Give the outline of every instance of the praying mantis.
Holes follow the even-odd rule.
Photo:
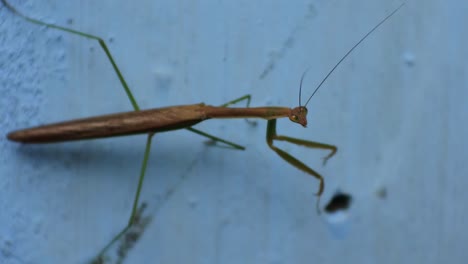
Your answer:
[[[266,140],[269,147],[285,161],[296,168],[319,180],[319,187],[316,194],[319,199],[324,189],[324,179],[320,174],[290,154],[274,145],[274,141],[282,141],[310,148],[322,149],[330,152],[324,158],[324,164],[337,152],[337,146],[286,136],[278,135],[276,131],[276,119],[287,117],[291,122],[307,127],[307,105],[322,85],[345,58],[373,32],[401,8],[403,3],[374,27],[351,48],[327,74],[303,106],[301,102],[302,83],[308,70],[304,71],[300,81],[299,96],[299,106],[292,109],[288,107],[250,107],[251,95],[246,95],[220,106],[206,105],[202,103],[198,104],[174,106],[145,110],[141,110],[121,72],[114,60],[106,44],[100,37],[71,29],[46,23],[26,16],[20,13],[5,0],[2,0],[3,4],[16,14],[33,23],[60,30],[98,41],[117,75],[135,111],[129,112],[88,118],[47,125],[15,131],[8,134],[9,140],[25,143],[47,143],[138,134],[148,134],[136,192],[133,202],[132,211],[127,225],[99,254],[103,253],[115,242],[133,225],[136,213],[139,205],[139,201],[153,138],[155,134],[180,129],[185,129],[219,143],[225,144],[235,149],[243,150],[243,147],[227,140],[214,136],[194,128],[192,126],[209,119],[240,118],[258,118],[267,120]],[[246,101],[246,107],[240,108],[232,108],[228,106]],[[319,200],[317,199],[317,209]]]

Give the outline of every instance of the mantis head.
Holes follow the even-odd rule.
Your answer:
[[[304,127],[308,126],[307,125],[307,113],[308,111],[306,107],[304,106],[299,106],[292,109],[288,117],[292,122],[301,124]]]

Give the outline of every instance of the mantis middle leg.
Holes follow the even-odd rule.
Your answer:
[[[208,138],[212,140],[212,142],[219,142],[224,144],[234,149],[241,150],[245,150],[245,147],[241,146],[237,144],[212,135],[192,127],[186,128],[186,129],[201,136],[207,137]],[[227,107],[227,106],[235,104],[245,100],[247,101],[246,106],[247,107],[251,106],[250,105],[251,97],[250,93],[241,97],[228,102],[224,104],[220,105],[220,107]],[[252,125],[255,125],[256,123],[255,121],[251,121],[247,119],[245,120]]]

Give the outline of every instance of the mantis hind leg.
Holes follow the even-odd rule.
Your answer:
[[[138,112],[139,107],[130,89],[109,50],[104,40],[97,36],[67,28],[48,23],[28,17],[17,10],[5,0],[0,0],[11,12],[34,24],[40,25],[77,35],[97,41],[109,60],[126,94],[130,101],[134,110]],[[146,171],[147,163],[149,157],[152,138],[153,134],[148,135],[148,136],[142,164],[140,171],[138,184],[131,214],[127,225],[100,251],[99,255],[95,258],[95,262],[98,262],[104,258],[104,255],[108,249],[124,235],[133,225],[137,219],[139,200],[141,189]]]
[[[72,29],[51,24],[29,17],[21,13],[5,0],[0,0],[11,12],[34,24],[40,25],[77,35],[97,41],[109,60],[126,94],[130,101],[134,110],[137,111],[140,109],[129,87],[108,48],[104,40],[100,37],[90,34]],[[139,200],[148,162],[153,134],[148,134],[142,165],[140,171],[137,190],[134,199],[132,211],[127,224],[100,252],[95,258],[93,263],[101,263],[104,257],[104,255],[111,246],[118,241],[135,225],[140,224],[140,215],[144,206],[139,206]]]
[[[294,144],[310,148],[314,148],[330,150],[330,153],[326,156],[324,158],[323,164],[326,164],[327,160],[333,156],[337,151],[337,147],[333,145],[310,141],[279,135],[277,135],[276,130],[276,119],[272,119],[274,120],[269,120],[267,125],[266,140],[269,147],[274,151],[283,159],[290,164],[300,170],[303,171],[319,180],[319,189],[315,196],[318,196],[316,207],[318,212],[320,212],[319,206],[320,200],[320,196],[322,195],[324,188],[324,180],[322,176],[314,170],[309,167],[302,162],[283,150],[273,145],[274,140],[281,141],[285,141]]]
[[[138,225],[141,220],[142,208],[143,210],[145,206],[144,202],[140,207],[139,200],[145,176],[152,143],[154,133],[148,135],[146,144],[141,169],[140,167],[140,172],[137,189],[135,195],[133,203],[132,210],[130,217],[126,226],[116,235],[112,239],[105,247],[103,247],[99,253],[95,258],[93,263],[101,263],[104,258],[104,254],[118,241],[136,224]],[[143,231],[141,229],[139,236],[140,236]],[[137,238],[138,240],[138,237],[135,237],[135,242]]]

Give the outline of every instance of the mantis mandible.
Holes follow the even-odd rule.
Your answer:
[[[110,62],[120,81],[133,107],[134,111],[81,119],[23,129],[9,133],[7,137],[10,140],[23,143],[49,143],[138,134],[148,134],[146,145],[137,188],[133,203],[132,211],[127,226],[100,252],[100,256],[132,226],[139,204],[141,189],[143,184],[153,136],[157,133],[181,129],[185,129],[236,149],[243,150],[243,147],[234,143],[193,128],[192,126],[209,119],[238,118],[259,118],[267,120],[266,140],[268,146],[284,160],[296,168],[316,178],[319,182],[319,187],[317,193],[317,210],[319,210],[319,199],[324,189],[324,179],[320,174],[293,156],[274,145],[274,141],[283,141],[310,148],[329,150],[323,161],[324,165],[337,151],[337,146],[280,135],[276,131],[276,119],[287,117],[291,122],[307,127],[307,105],[326,80],[351,52],[357,47],[372,33],[399,10],[404,4],[400,5],[363,36],[334,66],[315,89],[304,105],[301,104],[301,96],[303,80],[310,68],[304,71],[300,80],[299,95],[299,106],[294,108],[284,107],[250,107],[251,95],[246,95],[220,106],[213,106],[202,103],[187,105],[172,106],[147,110],[141,110],[107,46],[103,39],[97,36],[37,20],[24,15],[18,11],[5,0],[1,0],[4,5],[14,13],[30,22],[98,41]],[[246,100],[246,107],[233,108],[228,106],[241,102]]]

